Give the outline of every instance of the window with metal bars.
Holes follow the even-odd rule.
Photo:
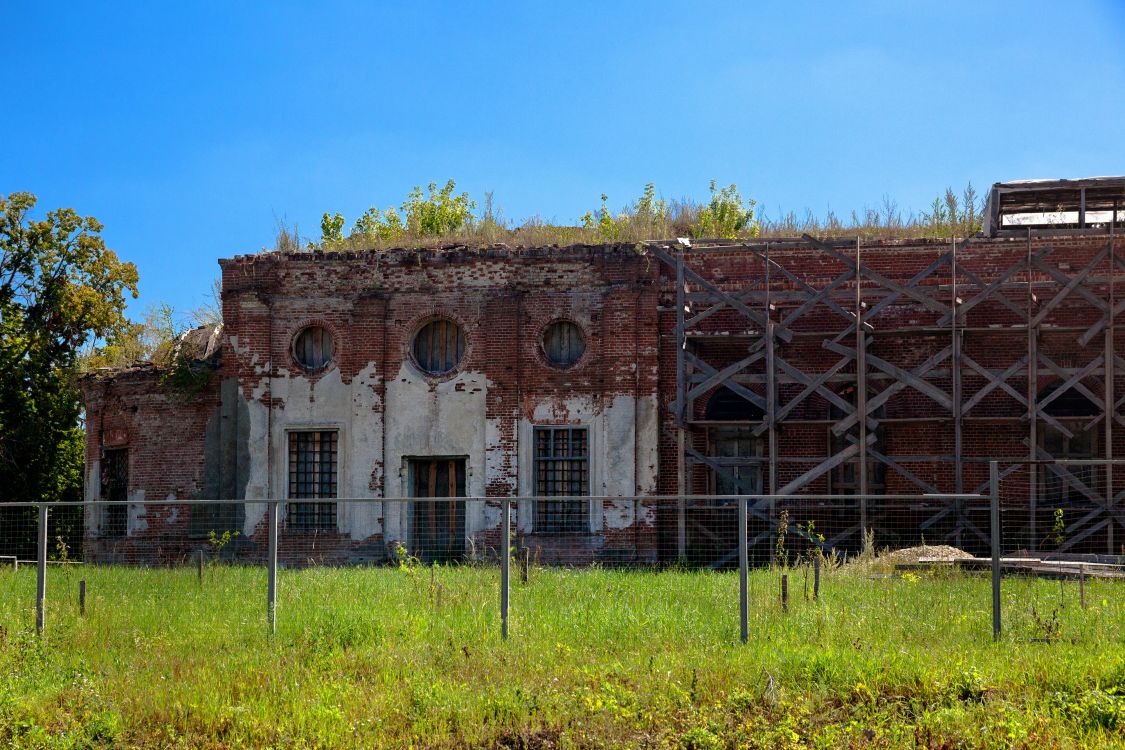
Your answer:
[[[336,498],[337,494],[337,453],[338,433],[334,431],[289,431],[289,468],[288,497],[292,499]],[[304,531],[336,529],[336,502],[289,502],[287,506],[287,524],[290,529]]]
[[[534,431],[534,476],[535,494],[541,498],[562,497],[567,499],[552,500],[538,499],[535,508],[535,531],[542,533],[588,532],[588,502],[573,496],[585,496],[589,494],[589,463],[588,432],[586,428],[564,427],[536,427]]]

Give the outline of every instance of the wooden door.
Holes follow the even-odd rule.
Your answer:
[[[465,551],[465,502],[461,500],[416,501],[412,505],[412,554],[425,563],[461,561]],[[457,498],[465,496],[465,458],[420,458],[410,460],[412,495],[417,498]]]

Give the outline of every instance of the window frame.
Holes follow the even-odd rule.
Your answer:
[[[553,497],[564,497],[573,499],[555,501],[535,500],[533,514],[533,532],[542,534],[557,535],[591,533],[591,504],[588,499],[580,499],[590,495],[591,477],[591,431],[588,425],[533,425],[531,437],[532,484],[533,494],[536,498]],[[582,471],[577,478],[578,492],[569,487],[563,492],[548,490],[548,482],[575,482],[569,477],[552,479],[542,476],[545,469],[556,470],[561,467],[551,466],[557,462],[565,462],[568,474],[576,463]],[[566,433],[566,454],[557,453],[557,436],[561,433]],[[581,433],[583,451],[578,455],[574,455],[575,435]],[[540,454],[540,436],[545,434],[548,453]],[[560,511],[553,514],[551,505],[557,507]]]
[[[338,527],[338,502],[324,500],[339,498],[340,470],[340,429],[336,427],[310,427],[286,430],[286,529],[291,532],[307,533],[325,531],[336,531]],[[311,457],[313,478],[304,480],[307,486],[312,485],[309,490],[303,490],[300,484],[300,466],[293,463],[300,460],[300,435],[315,435],[315,446]],[[326,474],[320,465],[325,460],[325,450],[322,444],[326,435],[331,437],[329,452],[331,465],[331,475]],[[327,477],[330,487],[327,493],[322,485]]]
[[[441,379],[451,377],[459,371],[469,353],[469,345],[466,327],[463,323],[450,315],[439,314],[425,318],[416,325],[407,343],[409,359],[416,369],[426,378]],[[453,338],[453,343],[460,348],[448,369],[437,370],[431,369],[425,365],[417,350],[422,333],[438,323],[443,323],[456,329],[456,334]],[[439,339],[448,337],[448,334],[443,334]],[[432,350],[430,354],[432,361],[433,355]]]
[[[301,370],[311,373],[318,373],[331,367],[335,361],[337,350],[337,339],[336,332],[329,326],[317,321],[312,321],[303,325],[293,334],[290,344],[290,356]],[[320,329],[323,343],[323,335],[327,334],[330,340],[331,346],[326,358],[320,365],[312,366],[303,361],[298,349],[298,343],[302,337],[314,329]]]
[[[103,449],[99,465],[99,499],[107,502],[101,506],[99,530],[99,536],[108,539],[123,539],[129,535],[128,498],[131,452],[128,445]],[[121,457],[114,460],[123,463],[124,473],[119,488],[121,497],[117,498],[111,497],[114,488],[110,487],[112,480],[108,478],[107,470],[111,464],[110,455]]]
[[[588,338],[584,329],[577,321],[567,318],[557,318],[547,323],[542,329],[539,336],[539,346],[540,352],[547,364],[554,369],[568,370],[578,367],[582,362],[589,350]],[[577,338],[582,350],[570,361],[558,360],[551,356],[551,351],[548,346],[548,338],[552,331],[561,326],[567,326],[577,333]]]

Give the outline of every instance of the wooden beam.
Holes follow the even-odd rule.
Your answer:
[[[856,353],[856,411],[859,428],[858,455],[859,462],[860,514],[860,526],[862,534],[866,534],[868,528],[867,505],[868,483],[867,468],[867,453],[868,447],[867,419],[868,415],[866,369],[867,362],[866,351],[867,334],[863,324],[863,311],[862,286],[863,276],[860,240],[857,236],[855,254],[856,278],[855,305]]]
[[[1033,257],[1030,252],[1030,238],[1028,258],[1024,261],[1015,264],[1007,269],[998,277],[991,282],[983,291],[972,298],[963,302],[960,308],[961,315],[966,315],[977,305],[988,300],[994,293],[1002,288],[1010,278],[1025,269],[1029,272],[1027,286],[1030,294],[1030,272],[1031,264],[1035,258],[1043,257],[1051,251],[1051,247],[1046,247],[1037,252]],[[952,314],[947,312],[947,315],[938,320],[938,325],[947,325]],[[1030,319],[1030,309],[1024,313],[1024,320]]]
[[[1082,269],[1072,277],[1054,297],[1039,309],[1038,313],[1032,318],[1030,325],[1036,326],[1042,323],[1051,312],[1073,292],[1079,289],[1081,285],[1093,270],[1106,256],[1108,249],[1108,244]],[[1108,313],[1108,308],[1098,299],[1098,306]]]
[[[963,405],[962,414],[966,413],[980,403],[992,390],[999,388],[1007,393],[1022,406],[1026,408],[1027,404],[1026,398],[1007,383],[1007,379],[1013,376],[1025,368],[1027,364],[1026,354],[1001,373],[989,370],[962,352],[960,356],[961,361],[987,380],[986,384],[975,392],[971,398]]]
[[[957,241],[955,237],[952,242],[951,265],[951,295],[950,299],[952,350],[951,361],[951,398],[953,406],[954,430],[954,490],[960,495],[963,491],[963,434],[962,427],[964,406],[963,399],[962,364],[963,332],[959,331],[958,324],[963,322],[958,311],[957,288]]]
[[[952,354],[952,348],[948,345],[911,371],[903,370],[877,357],[866,355],[866,360],[879,369],[893,376],[897,380],[871,399],[866,406],[869,412],[875,410],[904,388],[910,387],[928,396],[948,410],[952,411],[952,403],[947,394],[921,378]],[[842,434],[858,421],[859,414],[858,410],[833,424],[832,430],[836,435]],[[845,357],[856,358],[858,354],[851,348],[830,342],[824,342],[824,347]]]
[[[760,408],[764,412],[766,407],[765,398],[750,390],[733,380],[730,375],[715,384],[721,383],[733,392]],[[708,375],[715,375],[720,372],[708,363],[689,352],[685,352],[685,361],[693,367]]]
[[[836,454],[827,458],[816,466],[807,471],[778,490],[776,494],[781,495],[788,495],[805,486],[844,462],[853,458],[859,453],[859,441],[852,443]],[[867,435],[867,443],[869,444],[875,441],[875,435]]]

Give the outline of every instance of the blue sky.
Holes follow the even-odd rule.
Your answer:
[[[612,208],[627,203],[651,180],[665,197],[705,198],[709,181],[735,182],[766,209],[846,213],[892,196],[904,209],[920,210],[944,187],[1027,178],[1125,174],[1125,1],[1017,3],[895,1],[855,3],[381,3],[341,2],[59,4],[2,0],[0,66],[6,73],[6,107],[0,121],[0,190],[38,193],[43,208],[66,205],[102,220],[108,244],[141,269],[141,298],[130,307],[135,317],[157,300],[185,310],[200,302],[218,271],[216,260],[270,245],[279,218],[298,223],[303,234],[317,235],[321,212],[340,210],[350,222],[369,205],[398,205],[412,185],[453,178],[477,198],[490,189],[507,216],[574,221],[608,192]]]

